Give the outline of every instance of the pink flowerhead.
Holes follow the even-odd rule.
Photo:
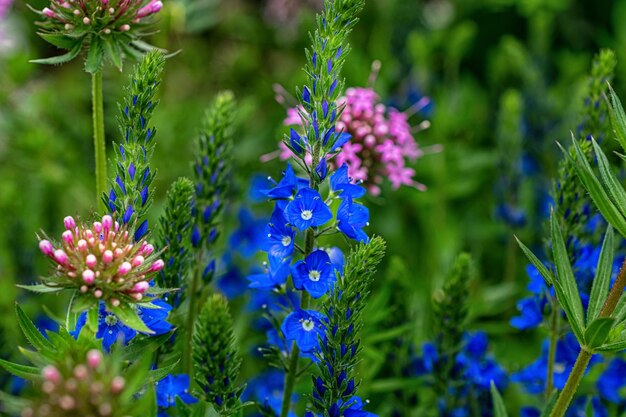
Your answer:
[[[47,256],[52,256],[54,253],[54,248],[52,244],[47,240],[44,239],[39,242],[39,247],[43,254]]]
[[[87,364],[93,369],[97,369],[100,365],[102,361],[103,357],[102,353],[99,350],[93,349],[87,352]]]
[[[56,367],[52,365],[47,365],[49,366],[45,366],[42,370],[42,376],[44,379],[53,383],[57,383],[61,380],[61,375],[59,371]]]

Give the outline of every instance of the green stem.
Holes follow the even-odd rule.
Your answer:
[[[107,172],[106,157],[106,149],[104,125],[103,97],[102,86],[102,71],[92,74],[92,102],[93,122],[95,161],[96,185],[96,197],[97,205],[106,191]]]
[[[574,396],[590,360],[592,356],[592,353],[583,348],[580,352],[575,364],[563,390],[560,394],[558,399],[549,417],[563,417],[568,408],[570,403]]]
[[[200,253],[197,254],[195,265],[195,270],[189,290],[189,309],[187,313],[184,352],[183,369],[186,374],[191,375],[192,368],[192,337],[196,313],[197,291],[198,282],[200,281],[201,267],[202,263]]]
[[[550,336],[548,358],[548,365],[546,381],[545,398],[549,398],[551,395],[554,388],[553,381],[555,360],[556,358],[556,351],[559,335],[559,329],[560,307],[557,300],[553,298],[552,310],[550,324]]]

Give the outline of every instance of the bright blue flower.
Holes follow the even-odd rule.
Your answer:
[[[511,326],[521,330],[532,329],[538,327],[543,321],[543,314],[542,310],[543,304],[539,298],[535,296],[530,296],[519,301],[516,306],[521,313],[520,316],[513,317],[510,321]]]
[[[316,166],[315,171],[321,181],[322,181],[326,178],[328,171],[328,165],[326,159],[327,158],[322,158],[319,163],[317,167]]]
[[[303,352],[311,352],[315,350],[319,347],[318,337],[325,338],[324,326],[323,321],[327,320],[323,314],[313,310],[306,310],[299,309],[289,314],[284,320],[281,329],[287,341],[291,342],[295,341],[299,349]]]
[[[305,290],[314,298],[319,298],[327,293],[332,287],[336,280],[334,269],[329,256],[324,250],[317,250],[308,255],[305,260],[300,260],[292,266],[291,271],[293,279],[294,287],[299,290]]]
[[[241,271],[235,266],[231,265],[226,271],[226,272],[217,279],[216,284],[217,288],[230,300],[238,297],[244,294],[248,287],[248,283]]]
[[[435,368],[437,362],[439,359],[435,344],[431,342],[427,342],[422,345],[422,356],[415,359],[412,364],[413,372],[418,376],[432,373]]]
[[[350,134],[346,132],[342,132],[342,133],[336,136],[336,140],[331,148],[331,152],[333,152],[339,149],[344,145],[352,138],[351,134]]]
[[[286,199],[291,198],[298,188],[299,182],[291,165],[287,162],[287,167],[281,180],[276,186],[264,192],[269,197],[273,199]]]
[[[266,223],[266,219],[255,217],[251,211],[245,208],[241,208],[238,213],[239,226],[232,234],[229,238],[229,245],[231,249],[241,254],[244,258],[248,258],[257,253],[262,246],[264,239],[264,227]]]
[[[253,288],[270,290],[285,284],[290,271],[290,266],[291,258],[282,258],[269,255],[268,258],[269,263],[265,268],[265,272],[251,275],[246,278],[250,281],[249,287]]]
[[[331,247],[324,249],[329,256],[331,264],[332,264],[334,269],[342,275],[343,275],[344,265],[345,261],[343,253],[338,247]]]
[[[597,397],[580,396],[580,397],[574,399],[570,405],[564,417],[582,417],[587,416],[587,409],[589,401],[591,402],[592,410],[591,416],[596,417],[608,417],[608,411],[600,399]]]
[[[255,202],[259,202],[267,200],[267,190],[271,189],[274,184],[268,177],[267,175],[259,174],[255,174],[251,181],[250,187],[248,191],[248,195],[251,201]]]
[[[106,351],[109,351],[112,345],[118,341],[120,341],[123,345],[128,343],[131,339],[135,337],[137,333],[136,331],[126,326],[120,321],[116,315],[105,310],[104,303],[100,304],[98,329],[96,335],[96,339],[102,339],[103,347]]]
[[[535,266],[529,263],[526,267],[526,273],[530,280],[529,284],[527,285],[527,289],[534,294],[539,295],[543,295],[548,288],[543,277],[541,275]],[[546,266],[549,270],[553,268],[548,264]]]
[[[139,316],[147,327],[154,332],[153,335],[161,335],[169,332],[174,328],[173,325],[166,321],[170,311],[172,310],[172,306],[163,300],[157,299],[150,302],[158,308],[154,308],[138,307],[138,314]]]
[[[596,386],[600,395],[604,398],[613,403],[620,404],[624,402],[623,389],[626,385],[626,361],[620,358],[614,358],[608,365],[597,381]]]
[[[365,206],[353,202],[351,197],[347,197],[340,204],[337,214],[337,228],[349,238],[362,242],[368,241],[368,235],[361,229],[369,224],[369,210]]]
[[[341,193],[340,198],[350,197],[355,198],[359,198],[365,195],[366,191],[363,187],[352,183],[348,173],[348,167],[345,163],[330,176],[330,186],[333,193]]]
[[[180,374],[178,375],[169,375],[156,383],[156,394],[157,404],[160,409],[159,417],[168,415],[163,409],[169,408],[175,406],[177,397],[185,403],[188,404],[192,404],[198,402],[198,400],[189,394],[190,377],[185,374]]]
[[[294,245],[295,232],[284,217],[282,210],[277,208],[272,215],[270,222],[266,227],[261,247],[265,251],[271,256],[282,258],[289,256],[293,253]]]
[[[293,127],[290,131],[290,144],[296,154],[300,155],[303,151],[307,144],[306,136],[300,136]]]
[[[278,415],[280,415],[284,390],[284,372],[274,369],[272,369],[250,380],[242,396],[243,401],[255,400],[265,408],[268,408]],[[292,398],[292,402],[296,402],[298,397],[294,394]],[[294,414],[290,413],[290,417]]]
[[[343,415],[345,417],[376,417],[376,414],[371,413],[365,410],[363,410],[364,404],[360,397],[355,396],[348,400],[345,404],[349,406],[344,410]]]
[[[285,215],[290,224],[303,231],[311,227],[321,226],[333,218],[330,208],[326,205],[318,192],[310,188],[303,188],[297,194],[294,200],[287,205],[285,211]]]

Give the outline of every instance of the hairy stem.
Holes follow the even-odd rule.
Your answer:
[[[96,201],[99,202],[106,190],[107,173],[106,156],[106,149],[104,125],[103,97],[102,86],[102,71],[92,74],[92,101],[93,123],[94,144],[95,158],[96,188]]]

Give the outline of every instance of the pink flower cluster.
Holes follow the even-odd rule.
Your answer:
[[[134,24],[139,24],[143,18],[159,12],[163,6],[162,0],[107,0],[51,0],[50,7],[44,8],[41,12],[52,24],[59,25],[68,32],[76,28],[88,29],[103,34],[109,34],[113,31],[129,32]]]
[[[47,286],[58,288],[72,288],[79,289],[81,293],[106,301],[110,306],[117,307],[121,301],[132,302],[140,302],[150,287],[149,282],[150,276],[164,268],[164,262],[159,258],[153,246],[144,239],[138,242],[133,242],[133,234],[119,226],[118,222],[114,222],[111,216],[104,215],[101,222],[97,221],[90,224],[77,225],[74,219],[69,216],[64,219],[65,230],[62,235],[62,242],[55,247],[48,239],[40,240],[39,246],[43,254],[50,258],[55,267],[54,274],[44,282]]]
[[[1,20],[7,15],[10,8],[12,4],[13,0],[0,0],[0,20]]]
[[[42,382],[40,388],[43,394],[38,404],[25,408],[20,415],[26,417],[42,416],[51,417],[72,415],[81,416],[108,416],[113,415],[119,401],[119,397],[126,386],[126,380],[121,376],[114,374],[114,368],[105,366],[103,353],[98,350],[91,350],[75,365],[70,358],[65,358],[66,363],[61,366],[47,365],[41,371]]]
[[[362,181],[372,195],[380,195],[380,185],[386,177],[395,190],[404,184],[424,191],[426,186],[414,180],[415,170],[408,165],[424,155],[423,151],[418,145],[413,135],[413,130],[408,120],[411,115],[380,103],[377,93],[372,88],[348,88],[345,96],[340,98],[338,105],[344,109],[336,125],[336,130],[351,134],[351,140],[343,146],[342,152],[335,156],[334,165],[338,167],[346,163],[349,169],[349,174],[355,181]],[[297,108],[290,108],[284,124],[289,125],[302,125]],[[286,159],[291,156],[290,150],[281,142],[281,159]],[[425,97],[412,108],[412,111],[428,105],[429,99]],[[419,126],[423,129],[429,126],[426,120]]]

